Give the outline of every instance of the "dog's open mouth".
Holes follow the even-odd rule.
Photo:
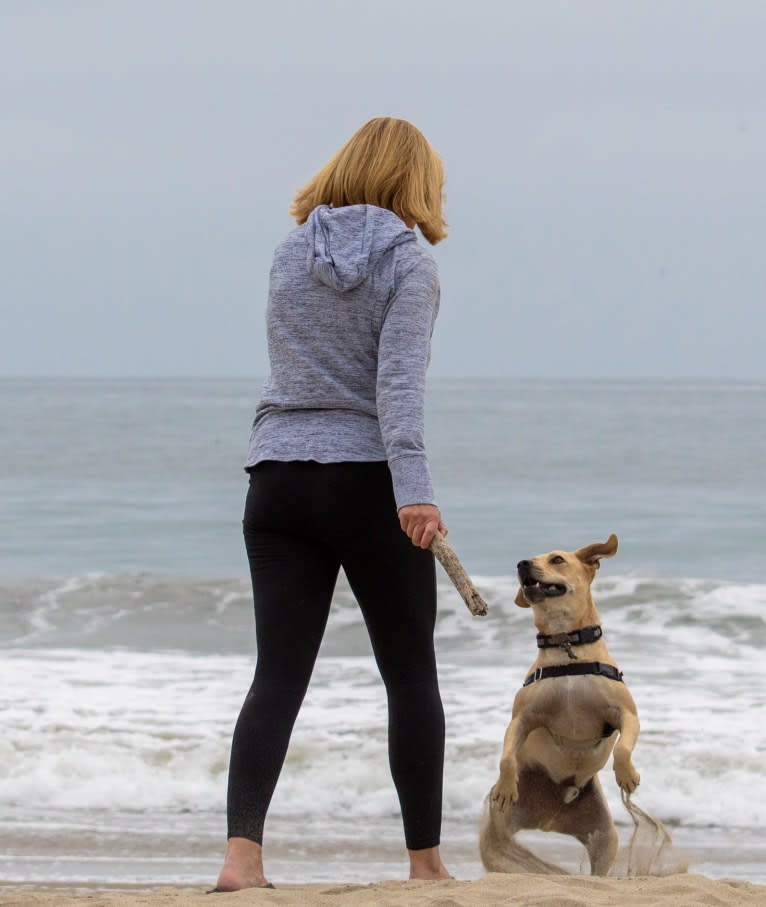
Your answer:
[[[567,592],[565,584],[553,582],[548,583],[540,581],[531,576],[527,576],[522,579],[522,585],[525,593],[530,592],[534,594],[541,593],[548,597],[552,597],[564,595]]]

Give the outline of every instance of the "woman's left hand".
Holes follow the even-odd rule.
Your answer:
[[[402,507],[398,513],[401,528],[411,540],[414,546],[424,549],[428,549],[437,531],[446,537],[448,530],[442,519],[440,511],[436,505],[428,504],[415,504]]]

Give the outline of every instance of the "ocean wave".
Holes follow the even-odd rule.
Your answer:
[[[90,572],[55,582],[0,583],[0,637],[8,647],[69,646],[91,649],[116,648],[157,651],[246,654],[255,652],[252,595],[247,578],[201,579],[149,573],[114,573]],[[666,579],[632,575],[598,578],[593,590],[610,639],[618,643],[629,638],[650,649],[692,645],[704,652],[727,652],[731,646],[761,649],[766,643],[766,585],[695,579]],[[437,636],[441,648],[453,658],[475,660],[495,655],[502,660],[509,650],[521,653],[527,645],[532,626],[529,612],[512,603],[519,585],[513,576],[476,576],[475,582],[489,604],[489,615],[481,619],[471,618],[451,583],[440,573]],[[327,655],[361,655],[370,652],[365,627],[345,578],[340,575],[325,641]]]
[[[246,656],[63,649],[6,651],[0,665],[0,705],[4,712],[4,735],[0,745],[0,807],[12,809],[223,811],[231,731],[252,674],[252,659]],[[675,660],[661,668],[635,660],[629,681],[641,715],[642,733],[634,758],[643,780],[635,799],[646,810],[672,825],[760,827],[766,822],[766,784],[761,767],[766,741],[764,668],[754,662],[710,658],[699,663],[679,652]],[[388,770],[385,693],[372,656],[324,656],[319,659],[271,809],[283,816],[390,817],[399,810]],[[447,719],[444,814],[474,822],[496,774],[502,739],[524,667],[512,658],[502,665],[458,663],[440,656],[440,680]],[[604,786],[617,819],[627,822],[610,769],[603,771]]]

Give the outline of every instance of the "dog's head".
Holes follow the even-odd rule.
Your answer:
[[[530,560],[522,560],[517,565],[520,587],[514,602],[521,607],[528,607],[541,604],[547,600],[572,595],[580,595],[589,589],[600,563],[601,558],[614,556],[618,547],[617,535],[611,534],[606,542],[589,544],[572,552],[554,551],[534,557]]]

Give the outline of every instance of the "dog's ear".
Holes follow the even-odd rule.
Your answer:
[[[574,552],[578,559],[584,563],[592,566],[597,569],[600,564],[600,559],[604,557],[611,557],[616,554],[618,546],[618,539],[615,534],[611,534],[606,542],[600,543],[593,543],[583,547]]]
[[[524,588],[520,587],[516,596],[514,600],[516,605],[523,608],[527,608],[531,607],[524,597],[523,593],[523,589]]]

